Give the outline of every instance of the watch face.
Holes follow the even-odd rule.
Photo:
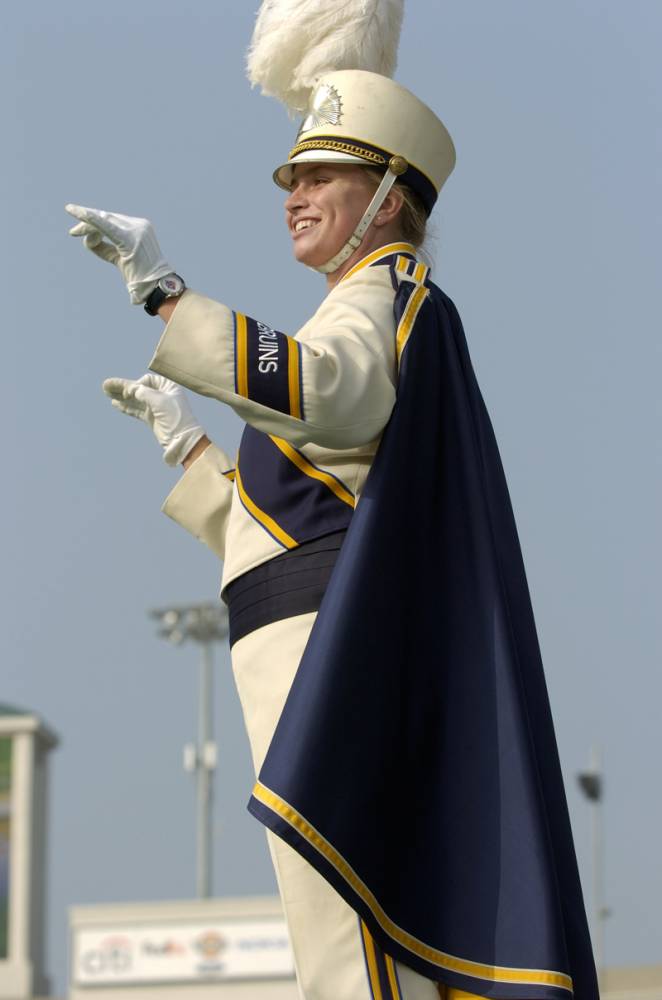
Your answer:
[[[168,298],[180,295],[185,290],[185,284],[183,280],[179,275],[173,273],[167,275],[159,280],[159,287]]]

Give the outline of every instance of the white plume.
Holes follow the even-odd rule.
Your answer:
[[[290,112],[303,112],[307,106],[310,93],[317,79],[324,73],[344,69],[361,69],[392,76],[396,66],[397,50],[403,15],[404,0],[262,0],[247,58],[247,75],[253,85],[259,85],[266,96],[275,96],[285,104]]]

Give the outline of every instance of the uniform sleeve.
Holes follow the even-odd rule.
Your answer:
[[[329,448],[349,448],[372,442],[383,430],[395,402],[395,323],[393,310],[394,292],[388,267],[366,268],[334,288],[308,323],[292,338],[261,322],[193,292],[186,291],[177,306],[150,363],[151,369],[197,392],[229,404],[243,420],[265,433],[277,435],[299,446],[312,443]]]
[[[182,475],[177,484],[166,499],[162,507],[163,512],[209,547],[222,561],[225,557],[225,537],[232,499],[234,475],[234,470],[227,455],[212,443],[190,466]]]

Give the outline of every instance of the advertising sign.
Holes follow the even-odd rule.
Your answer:
[[[221,920],[208,923],[166,923],[135,926],[109,926],[105,928],[81,928],[75,931],[73,943],[73,983],[82,986],[128,983],[162,983],[294,976],[294,967],[285,923],[282,918],[261,918],[253,920]]]
[[[10,844],[11,826],[11,781],[12,737],[1,737],[0,742],[0,960],[8,958],[9,885]]]

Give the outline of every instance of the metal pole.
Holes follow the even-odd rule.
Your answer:
[[[190,639],[201,645],[201,660],[199,669],[198,742],[184,745],[184,770],[196,775],[196,885],[198,898],[210,898],[212,893],[212,871],[213,775],[217,762],[217,749],[213,737],[213,669],[212,644],[225,638],[228,633],[228,614],[219,603],[204,603],[168,607],[149,611],[150,616],[159,622],[158,635],[178,645]]]
[[[595,940],[594,944],[595,954],[595,961],[599,984],[602,985],[604,970],[604,926],[606,913],[604,903],[604,864],[602,818],[602,795],[600,794],[592,801],[593,882],[593,905]],[[591,754],[591,772],[602,777],[600,755],[598,749],[594,747]]]
[[[215,764],[215,748],[213,742],[213,721],[212,717],[213,695],[212,689],[213,677],[212,646],[210,641],[201,643],[202,653],[200,668],[200,687],[197,769],[197,898],[211,898],[212,872],[212,856],[211,852],[212,840],[212,774]]]

